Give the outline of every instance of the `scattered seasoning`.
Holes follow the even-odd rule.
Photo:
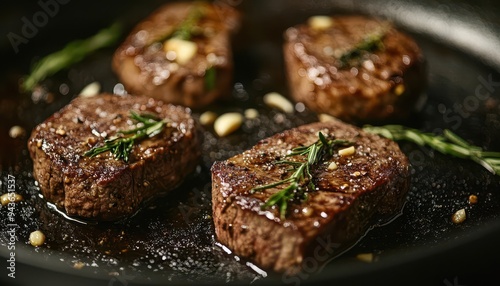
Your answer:
[[[310,217],[313,213],[313,209],[309,207],[306,207],[302,208],[302,214],[307,217]]]
[[[468,199],[469,203],[469,204],[473,205],[471,204],[476,204],[478,201],[478,197],[476,195],[472,194],[471,194]]]
[[[30,244],[33,246],[37,247],[43,245],[45,241],[45,235],[40,230],[36,230],[36,231],[30,233],[29,240]]]
[[[84,156],[93,157],[105,152],[110,151],[114,155],[115,159],[121,159],[127,163],[129,160],[129,155],[135,143],[140,140],[153,137],[161,133],[166,125],[166,121],[159,119],[153,115],[149,114],[143,114],[141,115],[131,110],[130,113],[130,117],[142,124],[134,129],[123,131],[119,130],[116,137],[106,140],[104,146],[94,147],[85,153]]]
[[[66,132],[62,127],[59,127],[56,131],[55,133],[59,135],[63,136],[67,133]]]
[[[452,222],[456,224],[459,224],[464,222],[466,218],[466,213],[465,209],[460,209],[453,214],[452,218]]]
[[[311,168],[326,157],[332,155],[333,151],[336,147],[349,145],[353,142],[337,139],[327,139],[320,131],[318,134],[319,139],[314,143],[308,146],[295,147],[286,157],[297,156],[304,156],[306,160],[302,162],[286,160],[281,160],[274,163],[277,164],[286,164],[291,166],[290,171],[294,171],[289,177],[283,180],[265,185],[258,186],[251,189],[251,193],[268,189],[274,188],[281,185],[288,184],[287,186],[270,196],[261,206],[262,209],[268,208],[275,205],[278,206],[281,219],[285,219],[289,201],[296,199],[303,200],[307,199],[307,191],[312,191],[316,188],[312,179]]]

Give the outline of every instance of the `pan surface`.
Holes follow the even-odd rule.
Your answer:
[[[412,183],[408,200],[401,214],[390,223],[373,229],[346,253],[330,261],[314,261],[297,276],[287,277],[265,272],[233,255],[215,240],[211,215],[209,167],[216,160],[223,160],[248,148],[261,139],[291,127],[318,120],[316,114],[304,109],[289,116],[265,106],[261,97],[272,90],[287,95],[281,50],[282,34],[286,28],[304,21],[311,15],[326,14],[363,13],[390,19],[404,31],[412,35],[420,45],[427,60],[428,74],[427,100],[412,120],[403,124],[433,133],[448,128],[467,140],[488,150],[500,151],[500,36],[492,2],[478,0],[474,5],[463,2],[449,1],[242,1],[216,0],[219,5],[233,5],[245,14],[241,33],[235,39],[235,75],[232,101],[193,111],[196,118],[205,110],[242,112],[248,108],[256,108],[261,115],[256,119],[247,120],[240,130],[226,138],[218,138],[210,128],[204,130],[203,161],[176,191],[147,205],[135,217],[116,223],[101,224],[84,223],[66,219],[41,198],[31,172],[32,164],[26,149],[26,141],[32,128],[70,101],[89,83],[98,81],[108,93],[122,90],[110,67],[111,56],[116,46],[100,51],[43,82],[43,91],[31,94],[19,94],[16,84],[20,76],[27,73],[33,60],[58,49],[71,40],[89,36],[118,19],[125,24],[125,32],[163,2],[153,1],[141,5],[110,1],[104,8],[82,3],[60,1],[52,16],[47,12],[47,23],[36,27],[37,31],[15,50],[11,42],[1,42],[0,49],[5,60],[0,87],[0,149],[1,193],[7,192],[9,179],[15,178],[15,190],[25,198],[14,210],[0,207],[0,253],[3,265],[0,280],[2,285],[30,285],[39,280],[56,285],[89,285],[105,285],[219,283],[298,284],[331,283],[346,284],[453,285],[486,285],[484,281],[499,281],[493,268],[500,263],[500,248],[496,243],[500,238],[500,179],[474,163],[442,155],[409,143],[399,144],[412,163]],[[34,20],[34,14],[44,10],[38,2],[20,7],[14,3],[2,10],[2,34],[16,33],[23,36],[23,23]],[[36,249],[28,244],[29,233],[40,228],[47,237],[45,245]],[[7,276],[11,251],[9,244],[12,232],[15,236],[15,280]],[[463,207],[468,214],[463,224],[451,223],[452,214]],[[7,133],[16,124],[26,131],[24,136],[12,139]],[[8,221],[9,212],[14,213],[16,227],[13,233]],[[369,264],[358,259],[360,254],[372,256],[374,261]],[[472,205],[467,202],[471,194],[477,195],[479,203]]]

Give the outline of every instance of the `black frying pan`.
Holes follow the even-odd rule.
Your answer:
[[[209,107],[220,112],[231,110],[241,111],[249,107],[257,108],[261,115],[258,121],[247,122],[241,130],[226,138],[217,139],[211,130],[206,130],[203,163],[175,193],[159,198],[132,218],[115,224],[84,224],[66,219],[50,207],[39,197],[31,172],[32,165],[26,150],[26,137],[34,126],[70,101],[87,84],[98,80],[105,91],[112,92],[118,81],[110,70],[110,57],[115,47],[98,52],[70,69],[59,73],[43,83],[48,93],[34,97],[30,94],[19,94],[16,88],[19,76],[25,74],[34,59],[61,48],[68,41],[89,36],[117,19],[125,23],[126,30],[160,5],[162,1],[134,4],[111,1],[97,8],[79,1],[59,4],[59,8],[25,43],[19,44],[17,54],[8,36],[0,46],[3,57],[0,103],[1,191],[5,193],[8,174],[16,177],[16,188],[26,199],[16,207],[16,279],[9,278],[5,270],[10,253],[6,208],[0,208],[0,253],[3,265],[0,280],[2,284],[25,285],[42,281],[54,285],[102,285],[214,283],[226,282],[241,283],[343,284],[454,285],[487,285],[485,281],[499,281],[496,272],[500,256],[500,180],[472,162],[452,158],[406,143],[399,144],[410,159],[413,168],[412,189],[402,214],[389,224],[372,230],[347,252],[327,263],[318,261],[298,276],[289,277],[268,273],[266,279],[260,270],[237,258],[215,242],[211,217],[209,168],[214,160],[222,160],[251,146],[258,140],[291,127],[316,120],[316,114],[306,111],[287,116],[266,107],[262,102],[261,96],[270,91],[287,92],[282,66],[281,43],[283,30],[316,14],[364,13],[388,18],[414,37],[421,46],[428,61],[429,85],[426,91],[427,101],[415,117],[404,124],[433,133],[447,127],[469,141],[488,149],[500,151],[500,38],[493,1],[476,1],[472,3],[448,1],[242,1],[216,0],[219,5],[235,5],[245,13],[245,22],[235,45],[235,86],[232,102]],[[13,32],[22,36],[23,18],[30,20],[43,8],[38,3],[24,4],[11,3],[1,9],[3,36]],[[46,245],[36,249],[27,244],[29,232],[40,228],[47,236]],[[463,224],[454,225],[449,217],[461,207],[467,210],[468,218]],[[13,125],[21,125],[28,133],[23,138],[13,139],[6,134]],[[373,254],[374,263],[363,262],[355,257],[367,253]],[[470,194],[478,195],[479,204],[469,206],[467,199]],[[203,109],[193,112],[197,117]]]

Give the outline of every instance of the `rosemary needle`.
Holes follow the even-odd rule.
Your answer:
[[[139,126],[133,129],[123,131],[121,130],[117,132],[117,136],[105,141],[103,146],[98,147],[94,147],[85,153],[84,156],[93,157],[99,154],[109,151],[114,155],[115,159],[121,159],[127,163],[129,160],[129,155],[132,150],[135,143],[144,138],[150,138],[162,132],[166,122],[148,114],[141,115],[131,110],[129,117],[139,122]]]
[[[302,200],[307,198],[307,190],[314,190],[315,186],[312,179],[311,171],[311,167],[317,164],[327,156],[332,155],[334,147],[352,145],[352,142],[344,140],[328,140],[320,131],[318,134],[319,139],[314,143],[308,146],[303,146],[292,149],[290,154],[285,157],[298,156],[305,156],[306,160],[302,162],[283,160],[275,162],[275,164],[286,164],[291,166],[292,175],[286,179],[253,188],[251,192],[261,191],[277,187],[281,185],[288,184],[287,186],[270,196],[262,205],[263,209],[276,205],[279,209],[281,219],[285,219],[288,206],[288,202],[294,199],[300,199]]]
[[[362,40],[354,45],[351,49],[344,51],[338,59],[341,67],[345,67],[349,65],[353,60],[363,55],[364,52],[369,52],[377,50],[383,48],[383,44],[382,41],[386,34],[389,29],[389,24],[384,24],[378,29],[371,33],[366,35]]]
[[[492,173],[496,175],[500,175],[500,152],[493,152],[483,151],[482,148],[470,144],[460,137],[451,131],[447,129],[444,130],[442,135],[437,135],[430,133],[425,133],[418,130],[409,128],[399,125],[388,125],[379,127],[371,126],[366,126],[363,128],[366,132],[377,134],[395,141],[409,141],[417,144],[421,146],[428,146],[441,153],[464,159],[469,159],[479,164]]]
[[[82,40],[76,40],[67,44],[63,49],[48,55],[41,59],[33,66],[30,74],[22,82],[21,87],[23,91],[31,91],[39,82],[63,69],[67,68],[83,59],[88,55],[99,49],[109,46],[116,42],[120,36],[121,32],[121,26],[118,22],[109,27],[100,31],[92,37]]]

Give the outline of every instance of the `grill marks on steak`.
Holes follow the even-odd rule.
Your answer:
[[[310,124],[282,132],[260,142],[248,151],[221,162],[216,162],[212,168],[212,195],[214,223],[217,239],[234,251],[236,255],[247,258],[263,268],[291,274],[299,272],[305,259],[314,256],[320,247],[320,254],[333,256],[354,243],[370,228],[379,222],[386,221],[398,214],[403,206],[409,187],[409,162],[395,142],[365,132],[355,127],[335,120],[331,122]],[[290,202],[288,206],[288,214],[285,220],[281,220],[277,207],[262,210],[261,205],[274,193],[285,187],[283,186],[253,193],[249,191],[256,186],[279,181],[289,176],[289,166],[285,164],[275,164],[276,160],[284,159],[288,151],[296,147],[310,145],[318,139],[318,130],[327,136],[353,141],[356,149],[355,155],[341,158],[338,154],[316,166],[311,170],[317,190],[308,192],[308,200],[301,202]],[[334,170],[327,170],[331,161],[337,163],[338,168]],[[330,244],[325,250],[325,242]]]
[[[239,14],[228,5],[212,4],[201,2],[188,3],[184,2],[165,4],[136,26],[124,42],[117,50],[113,57],[113,69],[130,93],[150,96],[168,102],[198,108],[208,104],[219,98],[228,94],[231,88],[233,67],[230,37],[239,27]],[[195,44],[197,48],[196,54],[185,63],[177,62],[175,51],[165,52],[165,42],[193,13],[193,8],[201,12],[199,20],[195,22],[191,37],[189,41]],[[208,75],[210,68],[214,72],[215,80],[211,83]]]
[[[423,56],[415,41],[386,22],[362,16],[340,16],[330,18],[331,24],[320,29],[308,24],[302,24],[288,29],[285,33],[284,54],[291,95],[297,101],[301,101],[313,111],[330,114],[342,120],[366,122],[372,120],[380,120],[407,117],[415,106],[426,82]],[[343,65],[339,58],[365,41],[369,36],[382,35],[380,47],[361,52],[359,57]]]
[[[68,105],[39,125],[34,129],[28,142],[29,151],[34,163],[34,177],[39,183],[40,189],[46,200],[55,204],[69,215],[98,220],[115,220],[135,213],[143,202],[161,192],[169,191],[175,188],[185,176],[194,170],[200,157],[200,140],[195,122],[186,108],[164,103],[160,101],[143,97],[104,94],[91,97],[78,97]],[[104,145],[105,139],[113,137],[118,130],[130,130],[137,124],[129,118],[130,109],[140,113],[150,113],[167,120],[167,124],[161,133],[151,138],[147,138],[135,143],[128,162],[115,159],[109,151],[91,158],[83,155],[93,147]]]

